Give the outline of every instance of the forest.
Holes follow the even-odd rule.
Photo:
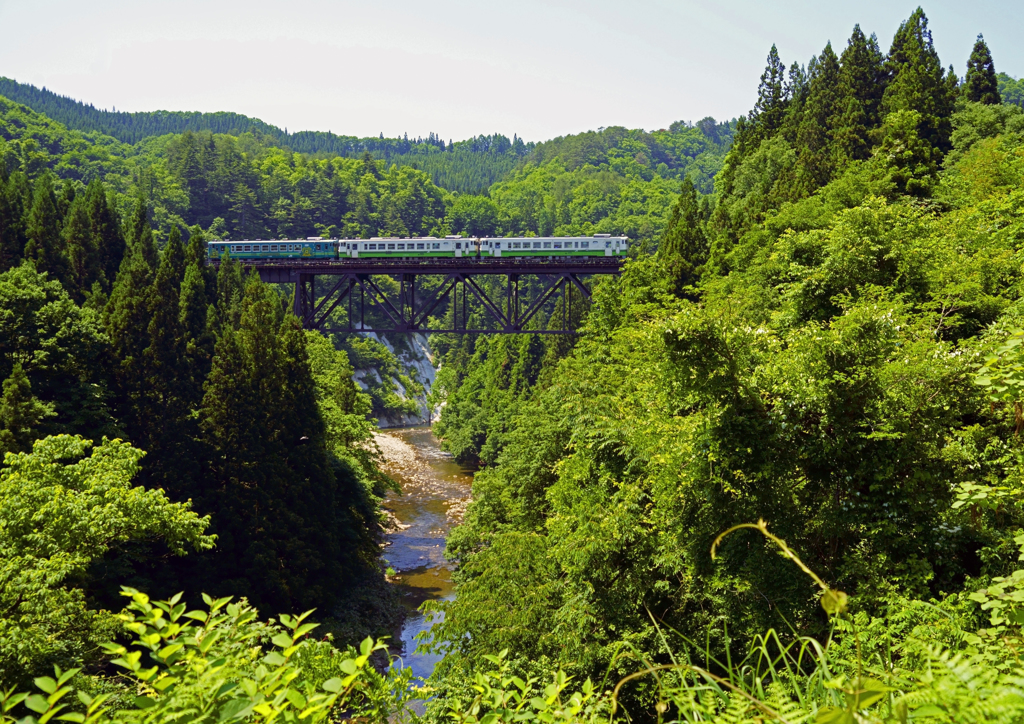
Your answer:
[[[464,724],[511,722],[1016,722],[1024,718],[1024,478],[1024,258],[1024,113],[1020,82],[998,70],[981,35],[962,73],[941,63],[922,9],[903,21],[887,49],[856,25],[845,44],[788,66],[772,46],[751,112],[733,121],[676,122],[663,130],[605,128],[531,145],[492,136],[461,142],[483,165],[449,165],[438,179],[423,158],[455,152],[435,138],[428,154],[304,150],[241,120],[110,115],[35,89],[0,101],[0,714],[2,722],[455,721]],[[301,330],[287,295],[228,262],[204,264],[207,238],[461,234],[626,234],[636,242],[622,276],[593,281],[593,302],[541,315],[536,325],[570,322],[578,335],[435,335],[437,434],[456,459],[478,467],[465,520],[447,540],[458,595],[425,605],[436,621],[422,645],[444,658],[426,683],[391,661],[383,635],[400,614],[380,561],[384,495],[393,487],[371,438],[378,401],[355,385],[352,368],[379,353],[372,345]],[[486,166],[491,150],[510,164]]]

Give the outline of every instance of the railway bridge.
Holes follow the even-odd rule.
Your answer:
[[[574,334],[568,319],[574,296],[589,301],[588,276],[620,274],[624,257],[567,257],[493,258],[469,256],[460,258],[358,259],[240,259],[243,268],[256,270],[265,283],[294,284],[294,312],[305,328],[337,333],[376,332],[490,334]],[[537,330],[528,328],[540,310],[552,300],[563,305],[562,329]],[[473,298],[495,324],[486,328],[471,328],[467,300]],[[429,321],[445,300],[450,298],[452,328],[432,328]],[[531,299],[521,299],[520,286],[524,276],[538,279],[540,292]],[[329,327],[332,313],[342,305],[347,310],[348,327]],[[398,281],[398,293],[386,294],[374,277],[389,276]],[[426,293],[416,287],[418,279],[424,275],[444,279]],[[498,295],[480,283],[482,277],[500,277],[502,294]],[[366,309],[377,309],[376,320],[367,325]]]

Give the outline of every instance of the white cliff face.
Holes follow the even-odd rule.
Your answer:
[[[387,348],[396,358],[402,374],[423,386],[423,393],[411,394],[396,376],[391,379],[399,397],[404,400],[412,400],[417,404],[418,414],[395,413],[378,415],[379,428],[399,427],[430,423],[432,416],[428,408],[427,397],[433,384],[436,372],[427,337],[419,332],[406,337],[408,344],[396,347],[387,338],[372,332],[362,332],[362,336],[375,340]],[[383,381],[380,370],[373,368],[355,370],[354,379],[364,392],[368,387],[367,381],[377,384]]]

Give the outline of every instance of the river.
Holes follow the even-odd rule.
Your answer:
[[[455,462],[450,455],[440,450],[439,441],[427,426],[378,431],[376,439],[386,458],[385,471],[401,484],[402,494],[389,496],[384,505],[396,519],[399,529],[388,535],[383,557],[396,573],[391,579],[399,589],[407,614],[401,633],[401,659],[418,676],[428,678],[440,657],[415,653],[417,635],[430,627],[417,609],[425,600],[450,599],[454,596],[450,564],[443,558],[445,540],[451,527],[459,522],[470,494],[472,473]]]

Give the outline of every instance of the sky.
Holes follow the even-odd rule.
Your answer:
[[[830,42],[839,54],[856,22],[887,50],[897,27],[919,4],[902,0],[845,2],[669,0],[521,0],[498,2],[487,0],[342,0],[236,1],[0,0],[0,74],[108,109],[126,110],[235,111],[293,131],[318,130],[357,136],[424,136],[433,131],[448,141],[497,132],[534,141],[615,125],[654,130],[678,120],[729,119],[749,111],[769,48],[775,43],[784,62],[805,62]],[[977,33],[984,33],[999,71],[1024,76],[1024,1],[962,0],[924,3],[940,58],[962,75]]]

